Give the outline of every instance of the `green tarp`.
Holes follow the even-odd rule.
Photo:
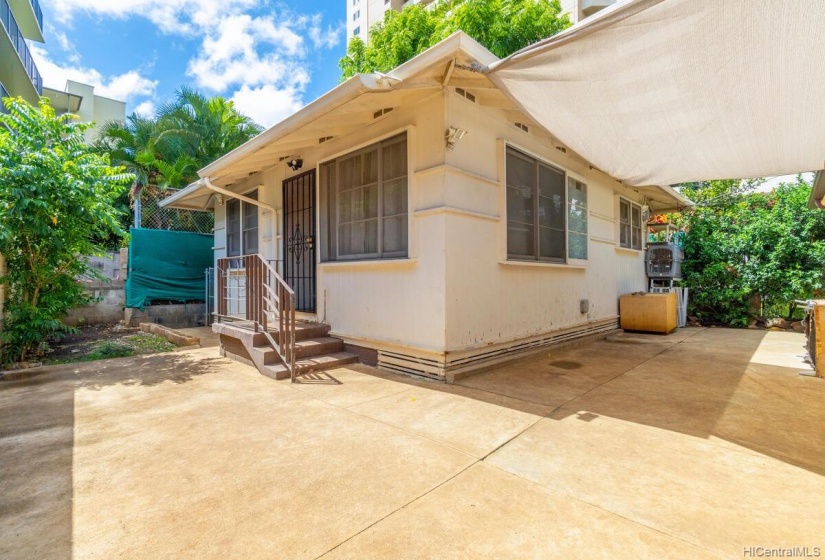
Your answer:
[[[129,268],[126,286],[126,307],[142,308],[156,301],[172,302],[205,301],[205,270],[213,265],[213,235],[174,231],[132,228],[131,233],[131,241],[129,249]]]

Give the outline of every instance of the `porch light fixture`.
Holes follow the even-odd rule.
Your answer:
[[[302,168],[303,164],[303,160],[299,158],[296,158],[291,160],[287,162],[287,164],[291,170],[296,171]]]
[[[462,139],[467,133],[466,129],[451,126],[447,130],[445,135],[446,145],[447,149],[452,150],[454,149],[456,143]]]

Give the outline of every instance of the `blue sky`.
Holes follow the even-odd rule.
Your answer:
[[[40,0],[44,15],[45,44],[30,43],[46,86],[63,90],[67,78],[94,85],[96,94],[126,101],[128,110],[150,115],[158,104],[171,99],[179,86],[188,85],[211,95],[220,95],[233,99],[240,110],[264,126],[270,126],[335,86],[341,76],[336,62],[345,53],[345,32],[346,0],[289,0],[282,2],[267,0]]]

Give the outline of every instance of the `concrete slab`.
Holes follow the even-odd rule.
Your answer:
[[[479,458],[484,457],[541,419],[540,416],[450,393],[434,391],[426,387],[415,387],[397,394],[350,407],[352,411],[429,438]]]
[[[2,387],[0,411],[15,403],[15,415],[2,415],[0,479],[4,480],[0,558],[135,558],[314,557],[452,477],[474,461],[470,456],[390,426],[327,404],[259,375],[255,370],[224,359],[205,357],[204,350],[151,357],[140,362],[123,360],[89,364]],[[26,399],[34,394],[49,397],[37,405]],[[173,376],[178,369],[191,371],[186,379]],[[152,377],[135,383],[135,373]]]
[[[220,347],[220,335],[212,331],[212,327],[192,327],[190,328],[180,328],[175,330],[186,336],[194,336],[200,338],[200,346],[203,348]]]
[[[407,507],[354,537],[321,558],[328,559],[405,558],[449,560],[510,558],[526,560],[568,558],[640,559],[682,558],[701,559],[718,557],[700,548],[618,516],[581,501],[532,483],[484,464],[477,464]]]
[[[744,548],[764,543],[774,547],[823,546],[821,520],[825,518],[825,435],[814,427],[825,423],[825,384],[797,374],[799,365],[791,344],[776,344],[774,333],[708,330],[688,340],[689,352],[676,346],[562,407],[487,459],[490,464],[665,533],[725,555],[741,558]],[[773,364],[770,372],[749,360],[755,355],[762,361],[767,354]],[[692,366],[683,361],[689,355]]]
[[[450,386],[352,366],[302,378],[299,384],[272,381],[246,366],[218,357],[214,348],[42,368],[23,380],[0,382],[0,558],[228,558],[409,557],[413,558],[742,557],[745,547],[825,547],[821,521],[825,514],[825,381],[799,375],[802,335],[719,329],[688,329],[671,336],[615,335],[582,348],[554,352]]]

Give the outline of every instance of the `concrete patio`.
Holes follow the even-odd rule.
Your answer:
[[[215,348],[46,368],[26,379],[0,383],[0,558],[102,558],[744,558],[746,547],[825,547],[825,380],[800,376],[803,336],[794,333],[694,328],[667,337],[621,334],[568,351],[555,351],[448,386],[380,373],[365,366],[337,369],[294,385],[262,377],[256,370],[216,356]]]

